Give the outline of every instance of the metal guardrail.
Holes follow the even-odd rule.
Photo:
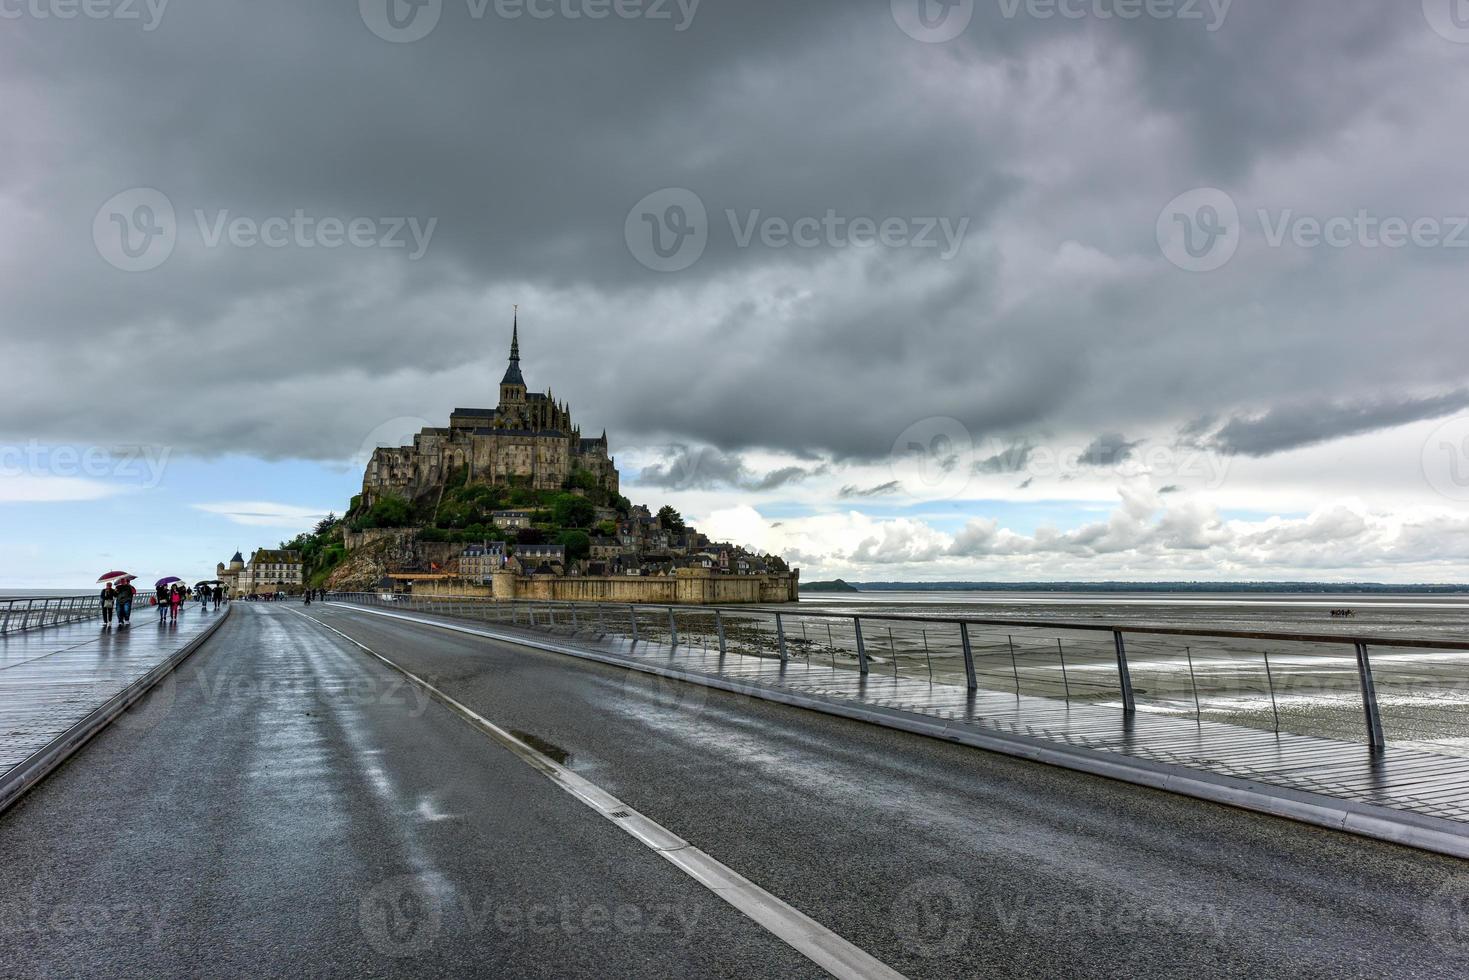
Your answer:
[[[0,599],[0,635],[15,633],[26,630],[98,618],[102,616],[101,601],[98,595],[27,597]]]
[[[798,607],[662,606],[336,592],[336,601],[406,609],[565,634],[586,633],[669,647],[777,659],[784,665],[823,665],[867,676],[878,674],[1064,702],[1116,706],[1132,717],[1142,712],[1363,743],[1379,750],[1392,741],[1469,755],[1469,642],[1043,621],[804,612]]]

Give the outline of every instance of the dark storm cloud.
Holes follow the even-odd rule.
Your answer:
[[[1445,395],[1423,398],[1353,404],[1321,404],[1284,406],[1253,417],[1231,419],[1209,438],[1208,445],[1224,453],[1263,457],[1336,439],[1446,416],[1469,407],[1469,391],[1457,391]]]
[[[1119,434],[1113,433],[1100,436],[1084,449],[1079,458],[1079,463],[1084,466],[1103,467],[1115,466],[1131,458],[1135,449],[1140,445],[1142,441],[1129,441]]]
[[[849,499],[870,498],[894,495],[901,491],[902,485],[900,481],[892,481],[887,483],[866,488],[861,488],[854,486],[844,486],[838,496],[843,499]]]
[[[696,448],[675,446],[665,461],[644,468],[634,480],[638,485],[673,490],[710,490],[734,488],[756,492],[776,490],[825,472],[823,467],[808,468],[789,466],[761,474],[752,471],[740,454],[722,452],[713,448]]]
[[[1327,255],[1299,264],[1244,254],[1213,276],[1189,276],[1161,261],[1153,223],[1167,199],[1194,186],[1243,184],[1255,172],[1380,117],[1418,133],[1420,92],[1441,91],[1451,47],[1426,31],[1420,11],[1366,0],[1236,1],[1218,32],[1179,22],[1009,19],[983,1],[965,35],[944,46],[905,37],[885,3],[702,2],[684,31],[656,21],[471,18],[464,3],[446,0],[439,27],[418,43],[388,44],[368,30],[355,4],[272,3],[171,5],[153,32],[114,22],[7,20],[0,53],[8,116],[0,141],[0,260],[11,383],[0,393],[0,437],[107,441],[124,412],[131,437],[194,452],[347,460],[379,429],[408,419],[438,425],[456,404],[492,401],[505,354],[510,304],[521,303],[527,380],[570,400],[585,430],[608,428],[614,445],[676,443],[719,447],[696,479],[759,490],[791,484],[811,469],[750,473],[738,452],[759,447],[860,459],[883,457],[906,428],[930,418],[957,418],[974,433],[1138,431],[1202,415],[1242,419],[1241,408],[1333,399],[1344,385],[1389,404],[1408,385],[1457,386],[1463,367],[1437,352],[1457,343],[1464,288],[1453,264],[1402,252],[1360,269]],[[206,247],[207,228],[239,218],[258,223],[303,212],[309,218],[437,221],[420,259],[388,247]],[[92,238],[93,217],[110,196],[139,186],[162,190],[177,211],[178,246],[160,268],[130,274],[102,262]],[[630,208],[666,187],[690,188],[708,209],[709,247],[688,270],[656,274],[639,263],[623,238]],[[956,250],[740,242],[734,222],[862,217],[966,230]],[[1372,146],[1353,152],[1349,168],[1405,190],[1381,206],[1419,214],[1426,181]],[[1402,417],[1391,411],[1300,420],[1295,444]],[[1318,181],[1285,173],[1262,201],[1241,192],[1241,206],[1309,206]],[[1251,422],[1219,431],[1222,444],[1252,445]],[[679,479],[672,461],[643,474],[645,481]],[[1456,195],[1458,174],[1442,172],[1439,186]],[[1347,192],[1339,207],[1374,205]]]

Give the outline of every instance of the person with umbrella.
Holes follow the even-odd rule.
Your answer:
[[[165,579],[158,581],[155,585],[155,603],[158,609],[160,626],[167,622],[169,607],[169,581]]]
[[[115,610],[119,628],[124,628],[130,625],[130,618],[133,600],[137,590],[130,584],[134,576],[124,574],[121,578],[117,579],[115,586]]]
[[[105,582],[100,594],[101,611],[105,629],[111,629],[116,593],[113,583],[109,580]]]

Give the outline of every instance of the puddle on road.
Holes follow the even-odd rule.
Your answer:
[[[569,752],[532,734],[522,731],[512,729],[510,734],[563,766],[569,766],[573,757]]]

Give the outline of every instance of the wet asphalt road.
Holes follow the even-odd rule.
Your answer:
[[[354,647],[282,606],[244,607],[155,700],[93,743],[0,822],[0,975],[248,973],[727,976],[811,976],[810,964],[438,705],[427,702]],[[857,945],[910,976],[1469,976],[1469,864],[727,694],[333,606],[307,610],[506,727]]]

